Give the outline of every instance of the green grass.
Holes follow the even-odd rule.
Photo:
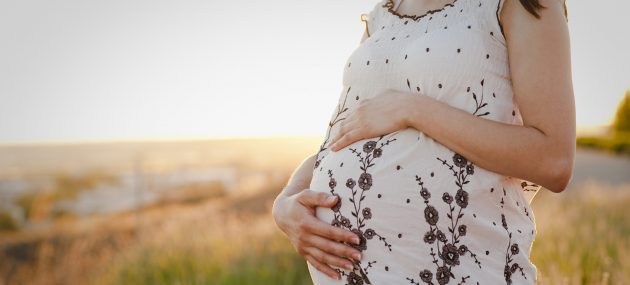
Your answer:
[[[606,135],[600,136],[588,136],[578,137],[576,141],[577,145],[584,147],[604,150],[613,153],[625,155],[630,155],[630,132],[626,132],[614,131]]]
[[[8,213],[0,209],[0,232],[5,231],[15,231],[19,229],[18,225],[12,216]]]
[[[287,246],[287,241],[279,235],[261,238],[252,236],[251,243],[238,245],[230,245],[228,241],[215,243],[213,247],[203,249],[188,247],[171,248],[145,247],[133,252],[130,256],[119,259],[115,265],[96,278],[94,284],[150,284],[154,285],[181,284],[193,285],[212,284],[238,285],[249,284],[269,284],[288,285],[311,284],[306,265],[304,259],[296,254],[291,247]]]

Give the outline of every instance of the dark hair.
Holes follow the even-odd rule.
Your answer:
[[[537,18],[541,18],[538,12],[541,8],[542,9],[547,7],[541,5],[538,0],[520,0],[520,2],[526,10]],[[566,0],[564,2],[565,19],[566,18],[568,18],[566,4]]]

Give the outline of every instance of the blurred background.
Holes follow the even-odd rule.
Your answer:
[[[360,41],[364,27],[359,14],[369,12],[377,1],[196,1],[153,1],[0,0],[0,284],[311,284],[305,262],[273,223],[269,211],[274,199],[300,162],[318,149],[341,90],[342,65]],[[624,16],[630,8],[629,1],[605,0],[594,2],[568,0],[578,130],[577,155],[570,189],[558,195],[542,189],[533,200],[538,232],[530,257],[538,269],[540,284],[630,284],[630,115],[630,26]]]

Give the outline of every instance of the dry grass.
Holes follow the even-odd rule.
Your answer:
[[[188,148],[169,146],[174,151],[149,160],[148,169],[173,163],[175,157],[183,157],[193,164],[214,158],[220,149],[231,149],[233,154],[222,154],[222,161],[248,171],[267,170],[273,179],[266,180],[268,184],[251,191],[228,191],[210,184],[178,189],[179,194],[138,211],[132,211],[109,216],[79,217],[54,220],[54,226],[41,232],[16,230],[0,232],[0,285],[21,284],[54,285],[92,284],[97,285],[120,284],[311,284],[305,261],[295,251],[287,239],[275,228],[270,215],[270,208],[275,196],[299,161],[316,148],[309,142],[293,142],[278,147],[275,141],[260,140],[248,145],[247,151],[237,152],[233,140],[204,146],[193,144],[188,145],[204,155],[193,152],[187,156],[178,151]],[[630,284],[630,186],[615,188],[592,183],[579,189],[570,189],[561,194],[542,192],[535,198],[533,206],[538,232],[531,254],[532,261],[538,268],[540,284],[576,284],[593,285]],[[69,190],[66,197],[71,197],[85,185],[107,181],[101,174],[88,179],[61,179],[56,182]],[[32,200],[23,202],[34,209],[28,217],[38,217]],[[167,146],[155,145],[150,149],[166,150]],[[85,149],[90,152],[99,146],[90,146]],[[40,197],[42,206],[46,200]]]
[[[138,225],[138,216],[132,213],[117,216],[89,226],[61,230],[56,234],[14,242],[3,247],[0,271],[3,284],[207,284],[311,284],[304,261],[274,226],[268,212],[274,195],[271,186],[257,195],[208,201],[204,203],[184,206],[170,205],[147,210],[140,216],[142,220]],[[628,284],[630,277],[630,211],[626,210],[630,202],[629,188],[608,189],[600,185],[588,185],[581,189],[572,189],[562,194],[540,192],[534,203],[538,232],[531,255],[539,271],[539,284]]]
[[[579,189],[571,189],[567,194],[539,193],[540,197],[536,197],[533,206],[536,217],[538,234],[534,243],[531,255],[532,260],[539,270],[539,284],[630,284],[630,209],[630,186],[614,188],[593,184],[588,184]]]

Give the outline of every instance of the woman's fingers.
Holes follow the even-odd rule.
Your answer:
[[[352,143],[361,139],[362,133],[362,129],[355,129],[357,128],[350,130],[347,132],[332,145],[331,148],[334,152]]]
[[[350,259],[354,259],[358,261],[361,259],[361,253],[356,249],[339,242],[335,241],[316,235],[311,235],[307,237],[308,241],[307,242],[316,248],[322,251],[326,256],[318,260],[326,263],[335,265],[339,267],[343,267],[348,269],[352,269],[352,263],[348,260],[340,257],[346,257]]]
[[[311,232],[327,238],[350,243],[358,244],[360,241],[356,234],[348,230],[333,226],[318,219],[313,215],[300,218],[300,227],[306,232]],[[303,205],[309,208],[314,208],[317,206],[331,207],[338,203],[339,196],[331,195],[324,192],[319,192],[308,189],[303,189],[298,195],[297,200]]]
[[[330,207],[334,206],[337,202],[338,196],[328,194],[324,192],[319,192],[308,189],[304,189],[298,194],[297,198],[300,203],[308,207],[313,208],[317,206]]]
[[[340,280],[341,277],[338,272],[333,269],[329,266],[322,263],[318,261],[312,256],[307,254],[304,258],[310,263],[318,270],[336,280]]]
[[[330,142],[330,144],[334,144],[337,140],[350,130],[354,128],[355,128],[355,117],[351,114],[342,121],[340,121],[340,124],[339,129],[335,136],[334,136]]]
[[[332,240],[339,241],[344,241],[350,243],[357,244],[361,243],[359,237],[354,233],[348,230],[333,226],[318,219],[314,217],[311,217],[304,220],[302,224],[303,229],[307,231]],[[354,248],[347,246],[351,249]]]
[[[316,246],[313,246],[306,249],[307,253],[312,256],[318,261],[325,264],[330,266],[334,266],[347,269],[348,270],[353,270],[353,265],[351,261],[328,253]]]
[[[311,232],[328,238],[351,243],[358,244],[360,241],[356,234],[350,231],[335,227],[317,219],[313,214],[305,216],[301,216],[299,219],[299,227],[306,232]],[[317,206],[331,207],[338,203],[339,203],[339,197],[335,195],[331,195],[324,192],[319,192],[308,189],[305,189],[299,193],[297,199],[302,205],[308,208],[313,209]]]
[[[303,189],[296,197],[299,207],[305,207],[308,211],[300,210],[301,214],[295,216],[297,222],[291,235],[294,244],[299,253],[309,260],[318,270],[334,278],[340,278],[337,271],[331,268],[330,265],[351,270],[353,265],[350,259],[361,260],[361,252],[349,245],[342,243],[342,241],[349,243],[360,244],[360,238],[354,233],[348,230],[333,226],[318,219],[314,214],[314,209],[318,206],[331,207],[340,202],[338,196],[329,194],[324,192],[319,192],[308,189]]]

